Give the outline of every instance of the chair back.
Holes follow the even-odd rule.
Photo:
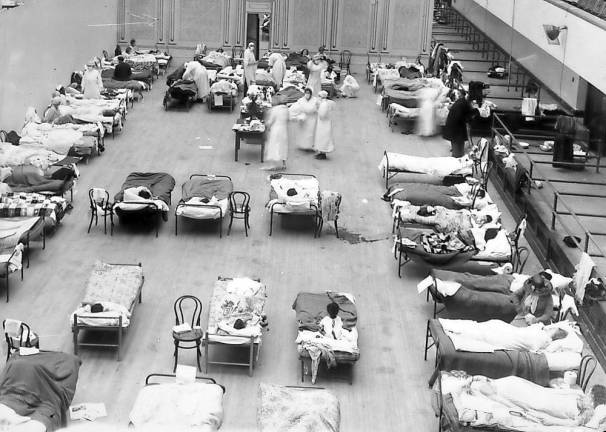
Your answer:
[[[30,327],[25,323],[21,321],[13,319],[5,319],[3,322],[3,328],[9,351],[16,350],[20,347],[31,347],[31,337],[32,335]]]
[[[230,206],[230,210],[234,213],[244,213],[249,206],[250,200],[250,196],[247,192],[239,191],[235,191],[230,193],[229,198]]]
[[[339,67],[342,69],[347,69],[349,72],[349,68],[351,60],[352,54],[350,50],[342,50],[340,54],[340,58]]]
[[[174,304],[175,322],[176,325],[180,325],[189,322],[192,328],[195,326],[200,326],[202,310],[202,302],[197,297],[190,295],[183,295],[176,300]],[[190,316],[192,320],[187,320],[188,316]],[[192,315],[187,315],[189,311]]]
[[[577,377],[577,383],[585,393],[588,384],[595,370],[597,365],[597,361],[592,355],[587,355],[582,358],[579,368],[579,371]]]
[[[0,142],[6,142],[7,140],[7,132],[3,130],[0,130]]]
[[[110,200],[109,193],[108,191],[102,188],[91,188],[89,191],[89,201],[91,210],[95,211],[100,210],[104,210],[108,208]]]

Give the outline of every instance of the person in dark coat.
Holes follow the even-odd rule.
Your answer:
[[[449,111],[444,128],[443,137],[451,142],[451,152],[453,157],[461,157],[464,155],[465,143],[467,140],[467,125],[477,111],[477,103],[469,101],[465,92],[461,89],[459,98],[454,102]]]
[[[130,65],[124,61],[124,57],[120,55],[118,58],[118,63],[115,67],[113,78],[120,81],[127,81],[131,79],[132,73],[132,69]]]

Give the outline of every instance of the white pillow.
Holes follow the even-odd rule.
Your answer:
[[[545,270],[545,272],[550,274],[552,276],[551,283],[555,290],[556,289],[567,289],[572,279],[553,272],[552,270]]]

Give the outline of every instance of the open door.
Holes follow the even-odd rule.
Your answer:
[[[260,30],[260,23],[259,14],[255,13],[247,13],[247,19],[246,36],[247,38],[245,46],[246,46],[251,42],[255,42],[255,58],[259,60]]]

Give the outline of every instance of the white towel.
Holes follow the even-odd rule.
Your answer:
[[[582,304],[585,292],[585,288],[591,276],[592,271],[595,266],[595,264],[589,255],[584,251],[579,262],[575,267],[576,271],[573,278],[576,288],[576,299]]]

